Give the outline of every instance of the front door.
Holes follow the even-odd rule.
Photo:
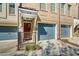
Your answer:
[[[31,33],[31,23],[24,23],[24,40],[23,41],[31,40],[31,36],[32,38]]]

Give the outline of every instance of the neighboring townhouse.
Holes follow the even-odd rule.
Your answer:
[[[76,11],[75,16],[77,17],[78,12],[77,8],[79,7],[77,5],[79,4],[73,3],[75,4],[62,3],[58,4],[60,3],[21,3],[19,7],[19,11],[18,9],[19,13],[19,32],[21,32],[20,40],[21,38],[22,40],[22,42],[27,42],[28,40],[36,43],[41,42],[45,41],[44,42],[50,41],[52,42],[59,39],[68,39],[68,40],[73,38],[74,24],[74,11],[75,13],[74,9],[76,9]]]
[[[79,36],[79,19],[75,18],[74,19],[74,35],[75,37]]]
[[[17,26],[18,22],[17,24],[18,20],[17,21],[18,18],[18,11],[17,13],[18,9],[18,4],[12,3],[0,3],[0,41],[14,40],[18,38],[17,33]]]
[[[78,8],[75,6],[77,8],[73,9],[75,10],[74,14],[75,12],[74,17],[74,36],[79,36],[79,3],[78,6],[77,4]]]

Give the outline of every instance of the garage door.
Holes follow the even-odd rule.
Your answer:
[[[68,37],[70,37],[70,26],[68,25],[61,25],[61,38]]]
[[[17,39],[18,38],[17,27],[18,26],[13,27],[9,26],[0,26],[0,40],[10,40]]]
[[[38,39],[41,40],[46,40],[51,39],[55,39],[55,25],[53,24],[45,24],[39,23],[38,26]]]

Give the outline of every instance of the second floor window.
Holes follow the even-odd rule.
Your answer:
[[[61,13],[64,14],[65,12],[65,3],[61,3]]]
[[[46,3],[40,3],[40,8],[42,11],[46,11]]]
[[[14,13],[15,15],[15,3],[9,3],[9,14],[13,15]]]
[[[55,12],[55,3],[51,3],[51,11],[54,12]]]
[[[0,3],[0,12],[2,12],[2,3]]]
[[[71,9],[71,5],[68,5],[68,16],[70,16]]]

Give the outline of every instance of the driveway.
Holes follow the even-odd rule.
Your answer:
[[[17,41],[0,41],[0,55],[4,55],[4,56],[13,54],[17,49]]]

